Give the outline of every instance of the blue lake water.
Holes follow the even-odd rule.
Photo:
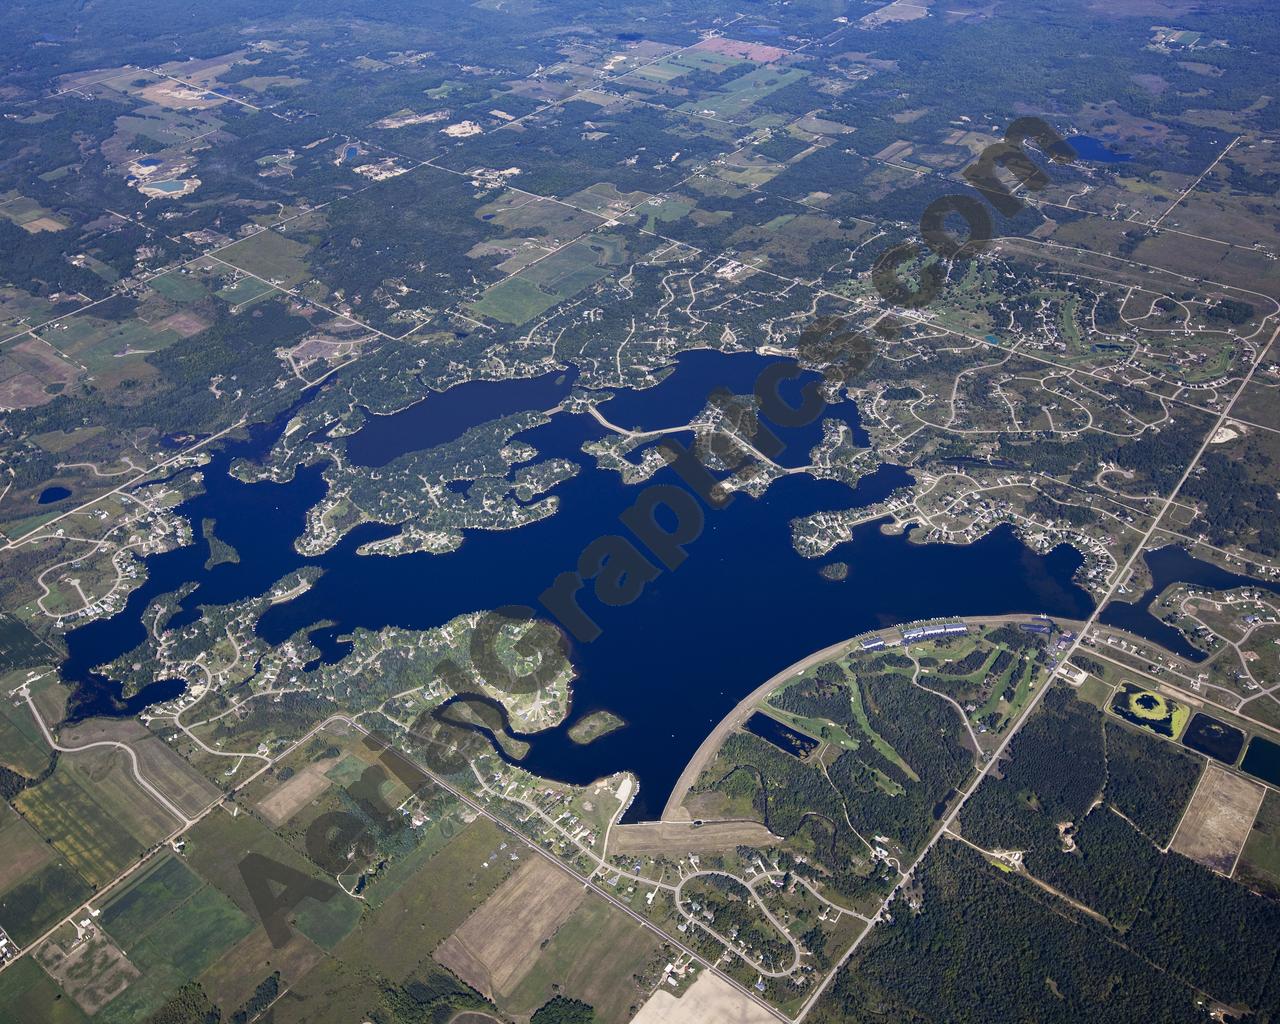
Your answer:
[[[1080,159],[1091,162],[1108,164],[1123,163],[1133,160],[1132,156],[1113,149],[1110,143],[1085,135],[1074,135],[1067,140],[1076,151]]]
[[[1071,581],[1082,557],[1064,544],[1044,557],[1033,553],[1006,527],[969,546],[920,545],[866,523],[829,556],[850,565],[849,578],[837,584],[818,575],[822,560],[804,560],[790,547],[790,520],[817,510],[866,507],[911,480],[901,467],[885,466],[853,487],[796,474],[779,479],[759,501],[740,495],[722,510],[708,510],[702,534],[689,543],[686,563],[651,582],[637,601],[622,607],[604,606],[584,589],[581,606],[603,629],[599,638],[570,649],[577,672],[572,713],[565,726],[535,734],[524,766],[547,776],[581,784],[622,768],[636,772],[643,786],[627,817],[634,821],[659,813],[674,781],[704,736],[749,690],[810,652],[862,631],[925,617],[1026,611],[1080,618],[1090,613],[1091,599]],[[585,545],[602,535],[626,532],[617,519],[642,489],[601,470],[579,448],[605,433],[590,416],[561,414],[520,436],[544,456],[570,458],[582,467],[577,476],[555,487],[561,509],[550,518],[513,532],[469,531],[461,549],[445,555],[357,556],[356,547],[395,530],[366,524],[319,558],[303,558],[291,546],[325,487],[319,467],[301,469],[290,483],[243,484],[225,473],[233,457],[262,457],[287,422],[288,413],[271,426],[255,428],[250,439],[220,445],[205,470],[206,491],[179,509],[194,523],[215,518],[220,538],[238,550],[240,561],[205,569],[207,542],[147,558],[148,579],[116,616],[70,632],[64,676],[79,685],[72,704],[74,715],[133,713],[147,694],[120,708],[119,686],[90,671],[144,641],[141,613],[152,598],[194,584],[172,626],[195,620],[201,604],[221,604],[261,594],[283,576],[305,565],[325,570],[307,594],[269,609],[258,626],[262,637],[275,643],[305,629],[328,662],[349,650],[341,637],[355,627],[429,628],[465,611],[517,604],[538,606],[538,596],[560,572],[572,570]],[[621,402],[626,423],[677,425],[705,402],[708,366],[721,361],[720,383],[737,382],[769,362],[762,358],[689,353],[672,376],[650,391],[621,395],[601,408]],[[628,725],[584,747],[569,740],[566,727],[598,708],[611,710]],[[369,466],[407,449],[405,437],[374,422],[371,436],[349,440]],[[450,418],[448,394],[430,397],[408,418],[414,438],[444,436],[458,424],[434,421],[430,409]],[[778,432],[787,462],[802,463],[819,426]],[[543,406],[553,381],[508,394],[515,407],[488,404],[494,415]],[[651,481],[683,486],[674,469],[664,468]],[[855,427],[857,409],[847,404],[830,411]],[[149,700],[172,697],[181,684],[161,683]]]
[[[51,486],[42,490],[37,500],[38,504],[42,505],[55,503],[63,500],[71,496],[72,492],[68,488],[60,486]]]
[[[553,372],[534,378],[494,381],[471,381],[432,395],[394,414],[368,417],[365,425],[347,440],[346,451],[352,463],[366,467],[380,467],[401,455],[451,442],[473,427],[493,420],[514,411],[551,409],[566,398],[578,373],[573,369],[566,372]]]
[[[1146,553],[1144,557],[1153,580],[1152,586],[1134,602],[1110,601],[1099,616],[1100,622],[1126,630],[1162,646],[1188,660],[1198,663],[1208,656],[1188,641],[1182,632],[1151,614],[1150,605],[1165,588],[1176,583],[1184,583],[1216,590],[1224,590],[1242,587],[1256,587],[1280,594],[1280,584],[1234,573],[1192,556],[1182,547],[1171,545]]]

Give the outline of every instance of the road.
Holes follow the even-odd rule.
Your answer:
[[[1012,724],[1007,734],[961,797],[939,823],[938,827],[875,914],[869,927],[861,933],[828,975],[803,1005],[795,1020],[799,1024],[808,1014],[836,975],[883,918],[900,890],[934,846],[956,821],[963,808],[986,776],[998,763],[1019,731],[1051,687],[1045,684],[1034,692],[1020,718]],[[1245,390],[1280,334],[1278,326],[1268,341],[1260,350],[1249,371],[1206,435],[1139,543],[1126,561],[1117,571],[1105,592],[1061,659],[1064,664],[1075,654],[1108,602],[1127,578],[1152,537],[1211,443],[1213,437],[1228,419],[1236,403]]]
[[[55,740],[39,712],[30,693],[28,685],[24,685],[18,692],[26,701],[34,718],[50,747],[59,752],[72,753],[102,747],[117,748],[123,750],[131,761],[133,775],[138,785],[154,799],[185,828],[190,826],[194,819],[189,818],[173,803],[146,779],[141,772],[136,752],[124,742],[107,740],[95,741],[76,747],[69,747],[61,745]]]

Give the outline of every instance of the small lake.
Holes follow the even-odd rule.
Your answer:
[[[1260,736],[1255,736],[1250,742],[1244,758],[1240,766],[1242,770],[1274,786],[1280,786],[1280,744]]]
[[[1111,148],[1111,144],[1099,139],[1084,135],[1076,135],[1068,138],[1067,142],[1075,149],[1080,159],[1091,162],[1107,164],[1112,164],[1128,162],[1134,158],[1130,155],[1123,153]]]
[[[798,474],[782,477],[759,500],[739,495],[724,509],[706,511],[706,524],[676,571],[661,573],[629,606],[606,606],[584,589],[580,604],[602,629],[599,639],[570,648],[577,672],[572,712],[564,725],[531,735],[524,766],[541,775],[581,785],[624,768],[637,774],[642,786],[626,820],[657,816],[684,765],[713,726],[759,683],[813,651],[858,633],[920,618],[1026,612],[1085,619],[1093,602],[1071,579],[1083,558],[1066,544],[1038,556],[1005,527],[968,546],[913,543],[907,535],[885,535],[876,521],[862,525],[830,555],[851,566],[847,580],[832,584],[817,572],[823,561],[802,559],[790,545],[790,522],[815,511],[864,508],[912,481],[905,469],[887,464],[854,486]],[[321,557],[305,558],[292,548],[310,509],[326,492],[320,466],[300,468],[289,483],[241,483],[226,472],[233,458],[263,458],[294,412],[290,409],[269,426],[254,427],[248,439],[211,445],[203,492],[177,510],[194,523],[216,519],[219,537],[238,551],[241,561],[206,568],[207,541],[146,558],[148,578],[116,615],[69,632],[63,676],[76,685],[72,715],[135,713],[138,703],[119,706],[120,685],[91,671],[143,642],[142,611],[157,596],[189,587],[170,626],[197,620],[200,605],[224,604],[264,593],[283,576],[309,565],[324,573],[307,593],[267,610],[257,629],[272,644],[303,630],[329,663],[351,649],[343,637],[356,627],[430,629],[464,612],[516,604],[533,606],[559,573],[573,569],[586,544],[602,535],[627,532],[617,518],[641,492],[581,452],[582,443],[605,436],[606,430],[590,415],[562,413],[519,436],[545,458],[562,457],[578,463],[579,473],[552,490],[561,502],[557,514],[516,531],[469,531],[461,548],[442,555],[360,556],[357,547],[397,531],[371,523],[355,529]],[[722,380],[743,381],[773,361],[762,357],[689,353],[663,383],[645,392],[625,393],[626,421],[648,425],[680,424],[709,378],[705,361],[725,360]],[[373,422],[371,439],[350,438],[369,465],[457,428],[462,414],[445,391],[397,415],[402,431]],[[507,390],[504,401],[474,397],[496,416],[543,404],[567,383],[535,377],[528,390]],[[595,710],[610,710],[628,725],[585,746],[570,741],[567,728]],[[801,464],[821,426],[778,432],[789,462]],[[674,469],[665,466],[649,482],[684,486]],[[829,411],[853,428],[858,410],[847,403]]]
[[[43,505],[55,503],[70,497],[73,493],[70,489],[61,486],[53,486],[43,489],[37,499],[38,504]]]
[[[1245,737],[1242,731],[1199,711],[1192,719],[1182,738],[1182,743],[1190,748],[1229,765],[1234,764],[1243,746]]]
[[[743,725],[746,730],[756,736],[765,740],[785,753],[803,759],[817,749],[820,744],[817,740],[768,715],[757,711],[752,714]]]

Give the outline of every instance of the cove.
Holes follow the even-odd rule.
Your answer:
[[[521,765],[538,774],[578,784],[624,768],[638,775],[642,787],[626,818],[639,821],[659,813],[678,775],[707,732],[760,682],[817,649],[864,631],[925,617],[1031,611],[1084,619],[1093,605],[1071,578],[1083,559],[1065,544],[1042,556],[1029,550],[1005,527],[968,546],[919,544],[866,523],[830,555],[850,565],[849,578],[836,584],[819,576],[820,560],[804,560],[790,547],[790,521],[818,510],[865,508],[912,481],[904,468],[885,465],[855,486],[795,473],[776,480],[760,500],[739,494],[724,510],[707,510],[704,527],[677,570],[661,573],[629,606],[605,607],[583,590],[581,606],[602,628],[600,638],[569,650],[578,674],[571,713],[563,726],[521,737],[531,745]],[[351,649],[342,637],[356,627],[434,627],[463,612],[513,604],[534,606],[558,573],[573,570],[585,545],[602,535],[626,532],[617,519],[645,485],[626,486],[615,472],[597,470],[580,445],[605,435],[605,428],[589,415],[561,413],[519,436],[546,457],[574,460],[580,472],[556,487],[557,514],[516,531],[469,531],[461,548],[444,555],[360,556],[357,547],[396,529],[377,525],[360,526],[322,556],[305,559],[292,548],[309,508],[325,493],[320,467],[301,468],[291,482],[243,484],[226,473],[233,458],[263,458],[289,415],[241,440],[219,444],[204,470],[206,490],[178,509],[194,524],[214,518],[220,538],[237,549],[241,560],[205,569],[207,541],[146,558],[148,578],[117,615],[68,633],[63,676],[75,685],[72,716],[134,712],[119,706],[120,685],[91,671],[145,640],[141,614],[153,598],[187,587],[171,626],[196,620],[200,604],[222,604],[261,594],[289,572],[312,565],[324,572],[308,592],[268,610],[258,624],[259,634],[273,644],[304,631],[329,663]],[[682,358],[675,373],[656,388],[625,394],[629,402],[648,394],[652,407],[637,403],[628,415],[642,423],[678,424],[697,388],[674,379],[689,363]],[[569,726],[595,710],[610,710],[627,726],[584,746],[570,740]],[[820,423],[801,431],[777,430],[792,463],[805,460],[805,438],[821,436]],[[829,411],[853,427],[857,408],[847,402]],[[673,470],[665,466],[650,482],[684,486]],[[421,430],[445,429],[427,420]]]
[[[1207,655],[1189,642],[1181,631],[1161,620],[1151,613],[1150,607],[1160,593],[1173,584],[1183,583],[1214,590],[1254,587],[1280,594],[1280,583],[1262,580],[1228,571],[1211,563],[1195,558],[1181,546],[1169,545],[1143,554],[1152,578],[1152,586],[1134,602],[1110,601],[1098,617],[1102,623],[1125,630],[1159,645],[1193,663],[1203,662]]]
[[[1083,135],[1076,135],[1068,138],[1067,142],[1075,149],[1079,158],[1087,161],[1108,164],[1112,164],[1128,162],[1133,159],[1131,155],[1119,152],[1113,149],[1105,142],[1096,138]]]

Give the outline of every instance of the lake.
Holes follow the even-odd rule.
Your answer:
[[[780,478],[759,501],[742,495],[720,510],[711,510],[683,565],[658,577],[629,606],[607,607],[583,591],[582,607],[603,629],[597,640],[570,647],[577,671],[572,712],[564,726],[531,735],[527,769],[576,784],[625,768],[638,774],[642,787],[626,819],[657,815],[689,757],[714,725],[763,680],[818,649],[860,632],[927,617],[1031,611],[1084,619],[1093,602],[1071,579],[1083,558],[1065,544],[1042,556],[1025,547],[1007,526],[968,546],[920,544],[865,523],[829,556],[850,565],[849,578],[836,584],[819,576],[821,561],[801,558],[790,545],[790,520],[817,510],[865,508],[912,480],[904,468],[886,465],[854,486],[797,474]],[[144,640],[141,613],[153,598],[190,585],[171,626],[195,620],[201,604],[222,604],[262,594],[284,575],[309,565],[325,572],[307,593],[266,611],[258,632],[273,644],[305,629],[327,662],[338,660],[350,647],[341,637],[356,627],[428,629],[467,611],[519,604],[533,606],[558,573],[572,570],[585,545],[602,535],[626,532],[617,519],[642,489],[596,467],[579,448],[606,432],[591,416],[562,414],[519,436],[546,457],[571,458],[581,471],[553,489],[561,504],[556,515],[515,531],[468,531],[460,549],[443,555],[359,556],[357,546],[395,532],[390,526],[362,525],[320,557],[304,558],[292,548],[309,510],[326,491],[319,467],[301,468],[289,483],[242,483],[226,473],[233,458],[263,458],[293,411],[247,438],[214,446],[204,473],[206,490],[178,509],[189,521],[217,520],[219,538],[239,551],[240,561],[206,569],[207,541],[146,558],[148,578],[118,614],[68,633],[64,677],[75,684],[74,716],[136,712],[118,707],[119,685],[91,672]],[[620,395],[627,423],[679,424],[707,379],[706,363],[725,359],[723,378],[741,382],[771,361],[759,356],[689,355],[658,388]],[[569,740],[568,726],[602,708],[620,716],[626,726],[584,747]],[[411,417],[415,436],[438,436],[449,431],[450,404],[431,395]],[[512,406],[488,405],[496,417],[545,402],[544,383],[510,392]],[[372,463],[407,443],[392,430],[379,445],[355,435],[348,441]],[[821,433],[818,427],[778,432],[791,462],[804,462],[807,442]],[[650,482],[683,485],[673,469],[665,466]],[[857,408],[850,403],[831,411],[853,427]]]
[[[745,729],[756,736],[768,742],[783,752],[801,759],[806,758],[821,745],[819,741],[808,736],[770,716],[757,711],[752,714],[744,724]]]
[[[62,486],[51,486],[42,490],[37,499],[37,503],[41,505],[56,503],[70,497],[72,493],[70,489]]]
[[[1068,142],[1076,151],[1080,159],[1091,162],[1110,164],[1129,162],[1133,159],[1131,155],[1119,152],[1111,148],[1110,144],[1098,139],[1083,135],[1077,135],[1067,138]]]
[[[1143,554],[1153,580],[1152,585],[1135,602],[1109,601],[1098,618],[1102,623],[1126,630],[1159,645],[1193,663],[1200,663],[1208,656],[1189,642],[1181,631],[1159,619],[1150,612],[1150,606],[1163,590],[1176,583],[1183,583],[1215,590],[1225,590],[1243,587],[1254,587],[1280,594],[1280,583],[1262,580],[1228,571],[1211,563],[1195,558],[1180,546],[1170,545]]]
[[[1244,758],[1240,766],[1242,770],[1274,786],[1280,786],[1280,745],[1260,736],[1255,736],[1250,742]]]
[[[1242,731],[1202,712],[1197,712],[1183,735],[1181,742],[1186,746],[1229,765],[1234,764],[1244,743],[1245,736]]]

